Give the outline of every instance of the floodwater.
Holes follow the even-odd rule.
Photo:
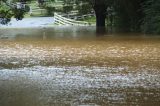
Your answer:
[[[160,106],[160,36],[137,34],[107,34],[103,36],[99,36],[95,34],[95,27],[54,27],[56,28],[18,29],[0,29],[0,106]]]

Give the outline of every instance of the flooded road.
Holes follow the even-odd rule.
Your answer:
[[[54,22],[54,18],[52,17],[33,17],[31,18],[25,18],[22,20],[18,20],[18,21],[14,18],[12,18],[10,22],[6,25],[1,25],[0,23],[0,27],[3,28],[16,28],[14,27],[19,28],[24,28],[35,27],[33,28],[37,27],[41,27],[42,25],[42,27],[46,26],[51,25],[53,26]]]
[[[100,36],[95,35],[95,28],[93,27],[86,28],[82,27],[77,28],[69,27],[57,28],[22,29],[0,29],[0,102],[0,106],[159,106],[160,104],[160,37],[156,36],[143,35],[139,34],[111,34]]]

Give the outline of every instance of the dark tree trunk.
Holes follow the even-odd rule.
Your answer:
[[[96,30],[97,34],[103,34],[106,32],[105,28],[106,30],[105,25],[105,16],[104,16],[100,14],[96,14]]]
[[[104,15],[102,14],[104,13],[96,13],[96,26],[99,27],[105,27],[105,20],[106,16]]]
[[[96,21],[97,33],[105,33],[105,26],[106,12],[106,8],[105,4],[100,4],[102,5],[95,5],[94,8],[96,16]]]

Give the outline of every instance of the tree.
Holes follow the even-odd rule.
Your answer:
[[[96,18],[96,22],[97,32],[100,33],[104,33],[105,31],[105,26],[106,12],[108,6],[108,2],[107,1],[109,0],[79,0],[79,2],[88,3],[91,5],[95,12]],[[77,3],[78,5],[78,0]]]
[[[108,6],[107,4],[107,0],[81,0],[79,1],[86,2],[87,2],[91,5],[95,12],[96,16],[96,26],[99,27],[105,27],[105,22],[106,14],[106,10]]]
[[[145,33],[149,33],[160,34],[160,0],[148,0],[144,3],[143,8],[143,9],[145,16],[143,21],[143,25],[142,29]]]
[[[118,29],[124,30],[122,31],[136,31],[136,32],[141,30],[141,25],[143,21],[144,15],[142,7],[143,3],[147,0],[114,0],[114,5],[113,3],[114,10],[116,13],[116,27],[117,25]]]
[[[147,0],[88,0],[88,1],[92,6],[95,11],[96,17],[96,23],[97,27],[105,27],[105,21],[106,15],[108,15],[110,16],[110,20],[108,21],[113,21],[113,14],[114,14],[116,18],[114,20],[116,22],[115,25],[118,29],[120,29],[124,31],[141,31],[141,26],[143,21],[144,15],[142,7],[143,3]],[[112,11],[108,11],[111,9],[112,9]]]
[[[24,16],[25,13],[28,12],[28,6],[25,5],[25,6],[21,4],[19,4],[9,3],[8,1],[4,0],[0,0],[0,23],[3,24],[7,24],[11,19],[11,17],[14,17],[18,20],[22,20]]]

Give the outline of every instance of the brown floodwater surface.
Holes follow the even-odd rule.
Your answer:
[[[99,36],[95,34],[95,27],[54,27],[56,28],[20,29],[0,29],[0,106],[160,106],[160,36],[152,35],[147,35],[131,33],[111,34],[107,34],[103,36]]]

